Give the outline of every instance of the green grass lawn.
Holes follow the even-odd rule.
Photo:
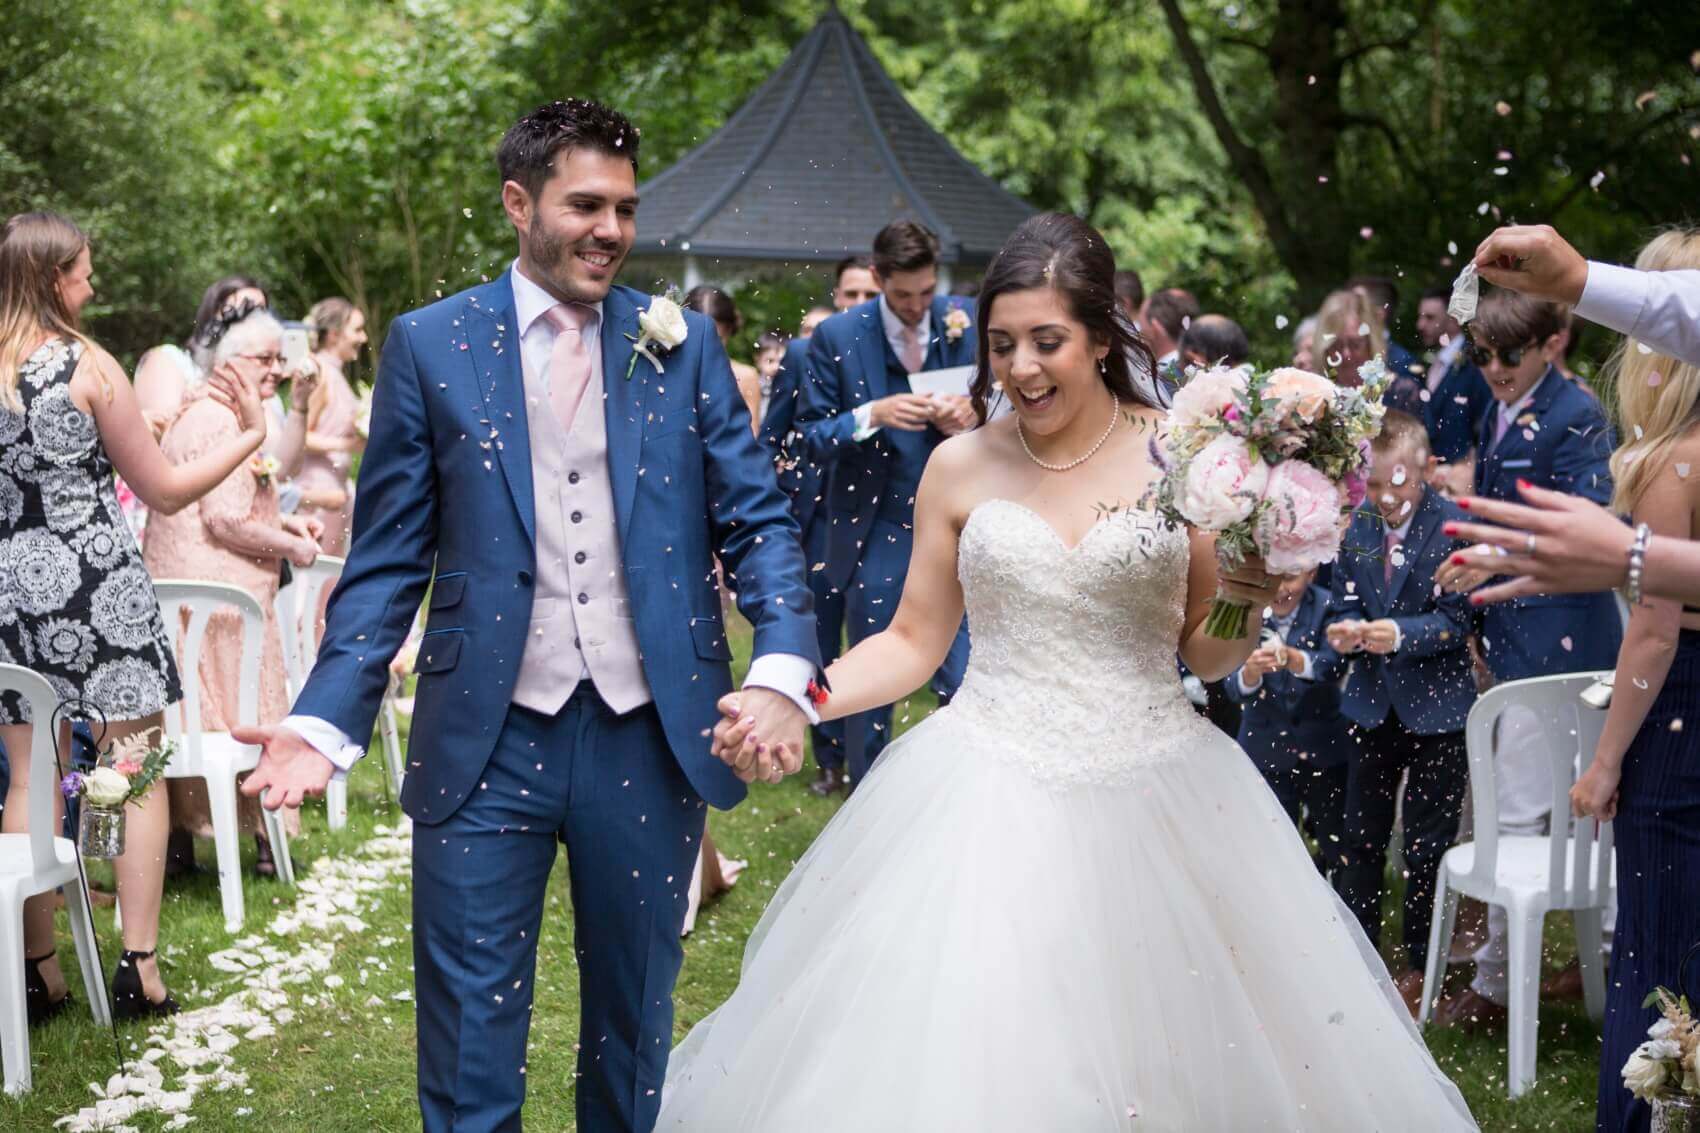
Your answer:
[[[199,1130],[415,1131],[413,1008],[402,995],[411,991],[409,888],[404,872],[361,901],[362,930],[290,936],[276,941],[286,951],[325,941],[336,949],[328,974],[341,977],[340,986],[328,987],[322,976],[286,988],[294,1015],[273,1037],[238,1043],[233,1068],[248,1075],[246,1085],[198,1094],[190,1111]],[[751,863],[735,889],[700,915],[677,990],[677,1037],[723,1000],[735,986],[745,941],[774,890],[837,807],[808,793],[806,773],[776,786],[756,784],[743,807],[710,817],[711,830],[723,853]],[[1546,1004],[1542,1008],[1539,1079],[1533,1093],[1513,1104],[1504,1098],[1505,1041],[1431,1030],[1428,1038],[1441,1065],[1457,1080],[1484,1130],[1590,1130],[1599,1035],[1578,1006]],[[573,1130],[571,1085],[578,1004],[566,870],[555,871],[540,952],[528,1079],[527,1127],[542,1130]],[[117,1068],[112,1036],[91,1024],[85,1004],[31,1034],[34,1091],[20,1099],[0,1099],[0,1130],[47,1131],[56,1119],[94,1101],[87,1083],[105,1081]],[[210,874],[167,888],[161,951],[167,981],[187,1009],[220,1002],[239,988],[241,978],[215,969],[208,956],[234,943],[223,927],[215,878]],[[377,828],[393,824],[400,813],[386,797],[380,758],[360,763],[351,779],[349,825],[335,835],[327,830],[322,802],[308,806],[293,855],[303,877],[321,859],[359,854]],[[243,934],[263,935],[273,915],[291,905],[294,893],[280,883],[250,877],[245,886],[248,921]],[[1567,922],[1554,917],[1548,924],[1550,963],[1561,964],[1571,949]],[[97,929],[109,969],[118,951],[110,910],[97,910]],[[934,705],[924,692],[897,710],[899,731],[919,721]],[[121,1032],[126,1052],[140,1052],[148,1036],[134,1025]],[[160,1130],[167,1118],[145,1113],[131,1122],[140,1131]],[[1390,892],[1388,940],[1398,938],[1396,896]],[[61,931],[61,960],[73,967],[71,941]],[[734,636],[740,659],[748,655],[748,631]],[[211,845],[201,845],[201,864],[211,867]],[[171,1089],[177,1070],[168,1062],[166,1087]]]

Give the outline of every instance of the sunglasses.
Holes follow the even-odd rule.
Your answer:
[[[1502,366],[1509,369],[1519,366],[1526,353],[1539,345],[1534,340],[1519,346],[1505,349],[1495,349],[1470,341],[1465,348],[1465,354],[1469,361],[1479,367],[1487,367],[1497,355]]]

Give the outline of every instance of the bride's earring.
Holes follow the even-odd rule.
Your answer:
[[[1107,377],[1107,357],[1100,357],[1098,366],[1101,376]]]

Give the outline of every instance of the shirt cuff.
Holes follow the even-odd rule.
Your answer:
[[[871,425],[871,410],[872,402],[856,406],[852,411],[855,427],[852,439],[857,442],[865,440],[879,432],[880,426]]]
[[[1650,284],[1644,272],[1616,265],[1590,261],[1582,295],[1574,309],[1577,316],[1627,335],[1635,335],[1646,305]]]
[[[1403,631],[1402,627],[1397,620],[1393,620],[1395,632],[1394,640],[1391,652],[1398,652],[1402,646],[1403,642]]]
[[[754,658],[742,687],[766,688],[784,695],[801,709],[811,725],[818,725],[821,719],[809,700],[807,692],[808,685],[815,677],[817,666],[806,657],[785,653],[770,653]]]
[[[344,778],[356,761],[365,754],[365,749],[352,743],[347,735],[335,725],[320,718],[304,715],[290,715],[283,720],[281,726],[296,732],[305,742],[327,758],[337,770],[332,778]]]

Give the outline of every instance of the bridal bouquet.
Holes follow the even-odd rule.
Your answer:
[[[1621,1071],[1624,1084],[1636,1097],[1651,1103],[1658,1103],[1677,1095],[1700,1096],[1700,1024],[1694,1019],[1686,996],[1679,996],[1660,986],[1646,998],[1644,1006],[1658,1006],[1662,1016],[1648,1029],[1649,1038],[1634,1051]]]
[[[1379,431],[1383,410],[1380,399],[1390,379],[1379,358],[1360,367],[1361,387],[1342,387],[1317,374],[1288,366],[1260,373],[1247,366],[1194,369],[1175,396],[1155,452],[1163,471],[1155,489],[1155,507],[1168,521],[1215,533],[1219,561],[1225,570],[1237,569],[1250,554],[1259,554],[1272,574],[1295,574],[1335,558],[1350,511],[1365,499],[1370,441]],[[1245,634],[1249,604],[1218,595],[1205,626],[1211,636],[1232,640]]]

